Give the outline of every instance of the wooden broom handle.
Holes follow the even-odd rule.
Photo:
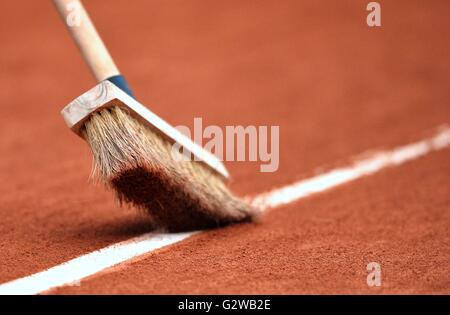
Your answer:
[[[104,44],[97,32],[84,7],[79,0],[53,0],[54,4],[60,15],[66,25],[69,32],[80,50],[85,61],[88,65],[95,78],[99,82],[120,74],[116,66]]]

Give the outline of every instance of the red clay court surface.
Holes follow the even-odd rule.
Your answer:
[[[117,63],[130,82],[138,99],[172,124],[192,125],[193,117],[202,117],[204,125],[280,125],[280,170],[274,173],[259,173],[259,163],[226,162],[233,179],[232,186],[239,195],[256,195],[349,163],[355,156],[377,149],[388,150],[426,138],[440,126],[450,123],[450,26],[448,1],[382,1],[382,28],[369,28],[365,22],[367,1],[202,1],[96,1],[85,4]],[[450,149],[444,148],[398,166],[386,168],[377,173],[269,211],[259,222],[203,232],[180,242],[146,254],[84,279],[76,286],[66,286],[48,292],[60,294],[131,293],[450,293]],[[0,21],[0,145],[2,149],[0,163],[0,283],[28,276],[98,249],[149,232],[146,220],[133,209],[120,208],[104,188],[87,183],[91,168],[91,155],[86,144],[67,129],[59,113],[65,104],[95,85],[50,1],[4,2],[0,3],[0,12],[7,12]],[[372,261],[380,263],[382,270],[382,287],[368,287],[366,265]]]

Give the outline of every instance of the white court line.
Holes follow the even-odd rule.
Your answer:
[[[271,208],[290,203],[315,193],[322,192],[331,188],[373,173],[377,172],[386,167],[399,165],[411,160],[418,158],[431,152],[445,148],[450,145],[450,128],[443,126],[439,130],[433,137],[393,149],[389,151],[380,151],[373,154],[369,157],[355,162],[351,165],[347,167],[334,169],[328,172],[309,179],[299,181],[290,185],[261,194],[255,197],[252,202],[254,205],[262,207],[264,209]]]
[[[164,247],[181,241],[199,232],[191,232],[187,233],[165,234],[147,233],[129,240],[108,246],[104,248],[81,256],[41,272],[5,283],[0,285],[0,295],[11,294],[38,294],[60,286],[73,284],[85,278],[108,268],[163,247]],[[381,151],[367,158],[355,162],[350,166],[336,169],[309,179],[302,180],[287,186],[264,193],[253,198],[252,203],[262,209],[267,209],[290,203],[315,193],[324,191],[359,178],[379,171],[384,168],[399,165],[427,154],[433,151],[444,149],[450,145],[450,128],[444,126],[432,137],[388,151]]]

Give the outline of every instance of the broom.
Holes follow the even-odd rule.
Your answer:
[[[91,148],[94,159],[93,175],[114,191],[119,201],[131,204],[148,213],[155,228],[168,230],[172,232],[216,227],[238,222],[249,221],[257,214],[257,210],[241,199],[235,196],[227,187],[227,172],[220,162],[215,164],[211,154],[182,137],[176,129],[170,126],[134,100],[131,92],[124,78],[119,72],[80,1],[76,0],[53,0],[55,5],[73,38],[99,84],[101,93],[105,94],[105,89],[117,96],[113,100],[101,105],[79,106],[86,98],[92,95],[92,91],[77,99],[63,110],[63,116],[74,131],[84,138]],[[174,139],[181,142],[181,144],[202,159],[185,161],[181,152],[173,149]],[[75,115],[78,121],[71,121]]]

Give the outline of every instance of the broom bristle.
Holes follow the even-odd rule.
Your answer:
[[[201,162],[181,160],[181,152],[172,152],[172,144],[149,128],[143,125],[129,115],[125,110],[118,107],[113,107],[93,114],[85,124],[84,136],[91,148],[94,158],[94,165],[93,174],[108,186],[114,190],[118,199],[122,202],[130,203],[139,208],[143,209],[150,215],[155,227],[175,231],[179,231],[215,227],[242,221],[249,221],[257,214],[257,210],[241,199],[233,195],[221,178]],[[173,154],[179,154],[180,159],[175,159]]]

